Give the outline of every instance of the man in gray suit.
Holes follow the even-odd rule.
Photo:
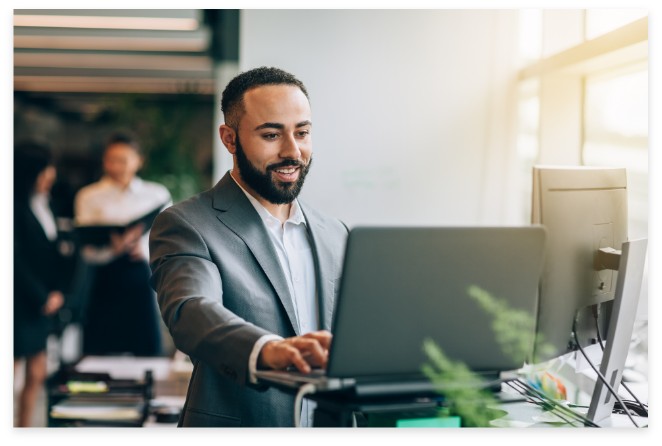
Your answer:
[[[330,325],[348,230],[340,221],[324,216],[297,199],[312,161],[312,122],[307,90],[297,78],[279,69],[262,67],[241,74],[232,80],[223,92],[222,105],[225,121],[219,130],[221,140],[233,157],[233,168],[211,189],[167,209],[156,219],[150,234],[152,285],[157,293],[161,313],[177,348],[191,357],[195,364],[179,426],[294,426],[294,396],[279,390],[259,385],[253,375],[257,367],[281,369],[291,366],[308,373],[312,366],[325,366],[331,340]],[[312,424],[307,400],[302,412],[302,426]]]

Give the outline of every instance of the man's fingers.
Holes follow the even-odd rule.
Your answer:
[[[126,230],[123,235],[126,242],[128,243],[132,243],[140,239],[142,235],[144,226],[141,222],[131,227]]]
[[[269,342],[263,347],[258,360],[261,365],[275,369],[284,369],[293,364],[299,370],[305,373],[309,372],[309,366],[298,349],[292,343],[290,338],[286,340]]]
[[[310,373],[310,366],[303,356],[301,352],[296,348],[289,346],[288,352],[289,354],[290,364],[294,365],[300,372],[305,373]]]
[[[298,349],[305,360],[310,364],[322,367],[326,366],[327,358],[327,350],[316,339],[303,337],[293,338],[292,341],[293,345]]]
[[[332,336],[328,331],[319,331],[300,336],[293,337],[278,341],[269,341],[263,348],[258,359],[259,363],[264,366],[276,369],[283,369],[292,365],[302,372],[306,373],[310,372],[310,366],[322,367],[326,367],[328,356],[328,351]]]
[[[321,331],[310,332],[302,336],[308,338],[312,338],[318,341],[322,347],[327,351],[330,347],[332,339],[332,335],[329,331],[325,330],[319,330]]]

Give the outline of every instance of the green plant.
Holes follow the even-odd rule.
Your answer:
[[[423,349],[430,361],[422,366],[423,372],[432,382],[439,392],[443,394],[445,403],[451,414],[461,416],[463,427],[488,427],[490,421],[496,418],[498,413],[496,409],[497,402],[492,393],[482,389],[482,379],[460,362],[449,359],[434,341],[428,339],[424,341]]]
[[[428,339],[424,341],[423,349],[430,362],[423,365],[422,370],[444,397],[447,406],[452,413],[461,417],[464,427],[485,427],[490,425],[490,421],[504,414],[498,410],[496,400],[491,392],[484,390],[485,386],[481,378],[461,362],[451,360],[434,341]],[[492,317],[492,326],[497,342],[504,353],[519,362],[524,362],[530,353],[533,341],[532,337],[535,327],[535,321],[531,315],[525,311],[511,308],[505,300],[496,298],[487,291],[477,286],[470,286],[467,290],[468,296],[476,302],[480,308]],[[553,347],[545,343],[544,338],[535,340],[538,350],[546,353],[552,351]]]
[[[494,297],[487,291],[472,284],[467,290],[469,297],[476,301],[483,310],[492,317],[492,329],[503,352],[518,362],[527,360],[531,350],[532,342],[536,343],[536,351],[542,353],[546,358],[554,355],[554,347],[546,342],[542,335],[531,339],[535,330],[536,322],[527,311],[510,308],[505,300]]]
[[[140,174],[143,178],[161,183],[168,188],[175,203],[200,191],[204,186],[204,176],[197,160],[196,149],[205,143],[209,136],[195,130],[195,121],[201,110],[200,96],[194,93],[185,92],[170,96],[167,101],[156,101],[154,97],[144,94],[130,94],[106,98],[108,112],[105,124],[115,128],[127,129],[136,134],[145,153],[146,162]],[[211,127],[211,117],[209,123]]]

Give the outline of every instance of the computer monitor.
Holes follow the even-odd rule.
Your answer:
[[[627,196],[626,171],[622,168],[604,168],[561,166],[534,166],[533,171],[532,223],[544,225],[548,231],[548,242],[544,268],[540,285],[540,298],[537,319],[537,339],[532,362],[539,363],[576,350],[575,341],[572,331],[574,319],[577,315],[577,337],[582,348],[598,341],[593,311],[599,310],[602,333],[606,333],[609,316],[616,286],[617,272],[609,269],[595,270],[595,255],[603,248],[621,249],[622,243],[627,240]]]
[[[627,241],[627,185],[625,168],[534,166],[533,173],[532,223],[544,225],[548,232],[548,245],[540,286],[535,345],[532,362],[542,362],[595,343],[598,338],[598,330],[607,340],[600,367],[602,378],[596,381],[587,418],[597,422],[610,416],[616,397],[612,393],[617,391],[624,367],[632,332],[640,290],[647,245],[646,240]]]

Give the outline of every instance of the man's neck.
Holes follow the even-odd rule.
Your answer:
[[[235,181],[248,193],[253,197],[272,215],[284,224],[289,217],[292,205],[291,203],[283,204],[274,204],[265,199],[256,192],[242,180],[236,169],[233,169],[230,174]]]

